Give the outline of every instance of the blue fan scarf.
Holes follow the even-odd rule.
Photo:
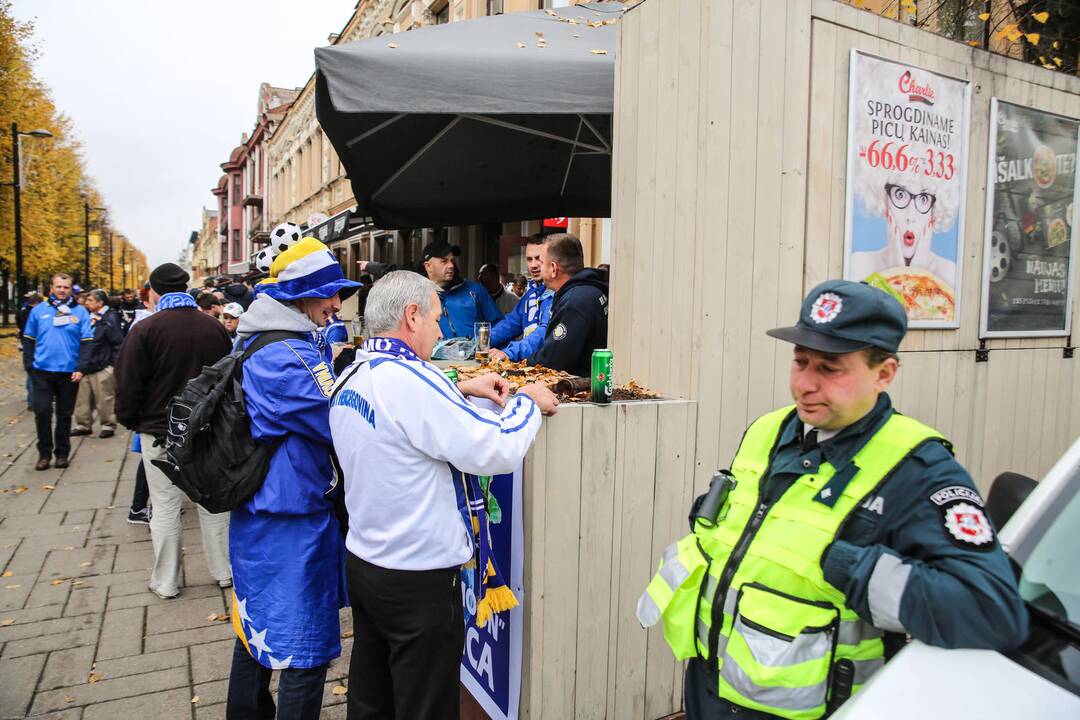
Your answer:
[[[156,307],[156,311],[188,307],[197,307],[197,304],[190,294],[183,292],[173,292],[165,294],[161,297]]]
[[[450,465],[459,510],[466,527],[472,532],[473,540],[473,559],[466,565],[466,569],[474,573],[474,586],[477,602],[476,621],[477,627],[484,627],[493,614],[511,609],[519,604],[498,568],[494,555],[485,495],[478,476],[462,472]],[[366,340],[363,346],[364,351],[391,354],[404,359],[416,361],[422,361],[407,344],[395,338],[373,337]]]

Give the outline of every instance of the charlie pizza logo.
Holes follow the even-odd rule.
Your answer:
[[[843,303],[842,299],[837,295],[833,293],[823,293],[814,301],[810,314],[811,318],[815,323],[819,324],[830,323],[841,312]]]
[[[914,79],[910,70],[905,70],[898,80],[898,88],[901,93],[907,95],[910,102],[919,102],[930,106],[934,106],[935,94],[929,83],[920,86]]]

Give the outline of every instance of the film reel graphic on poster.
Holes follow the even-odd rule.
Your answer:
[[[981,337],[1013,337],[1064,336],[1071,332],[1071,307],[1073,302],[1077,227],[1073,223],[1079,185],[1077,181],[1077,153],[1079,145],[1080,120],[993,99],[991,105],[986,232],[982,292]]]

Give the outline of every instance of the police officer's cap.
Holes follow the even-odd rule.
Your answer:
[[[828,280],[815,287],[803,301],[798,322],[795,326],[778,328],[767,331],[768,335],[816,351],[835,354],[852,352],[872,347],[896,353],[907,329],[907,318],[903,307],[894,297],[881,290],[863,283],[843,280]]]

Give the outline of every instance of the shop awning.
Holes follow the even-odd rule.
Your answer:
[[[308,228],[304,232],[305,236],[314,237],[327,244],[352,235],[362,230],[370,228],[370,218],[364,216],[358,212],[357,207],[341,212],[331,217],[322,223]]]
[[[515,13],[481,18],[316,49],[316,105],[319,122],[333,144],[350,178],[360,214],[372,217],[380,228],[406,228],[521,220],[557,216],[610,216],[611,142],[616,34],[614,25],[624,9],[619,2],[599,2],[547,11]]]

